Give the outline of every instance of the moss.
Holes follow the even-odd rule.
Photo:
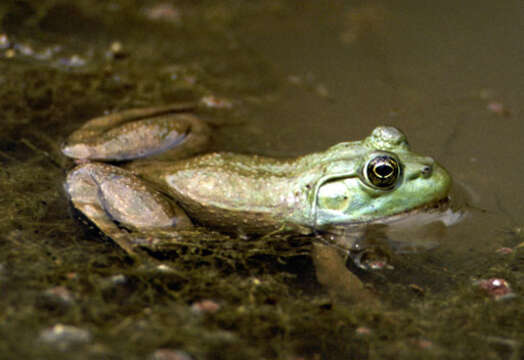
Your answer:
[[[252,16],[269,11],[283,17],[293,5],[287,2],[269,5],[232,1],[179,2],[186,15],[183,24],[147,21],[140,9],[157,2],[119,1],[110,10],[106,1],[77,1],[73,6],[59,1],[32,2],[20,1],[0,6],[4,29],[14,42],[29,43],[38,51],[59,44],[65,49],[45,61],[31,56],[1,60],[0,109],[3,117],[0,145],[0,352],[7,358],[143,359],[159,348],[183,349],[197,359],[292,359],[301,356],[307,359],[514,358],[519,354],[510,341],[522,342],[522,296],[503,302],[492,301],[471,286],[471,276],[501,276],[511,282],[516,293],[522,293],[522,250],[505,259],[478,253],[478,259],[446,270],[435,261],[438,252],[395,259],[396,272],[359,275],[375,286],[383,304],[377,307],[333,303],[319,286],[309,254],[310,238],[275,235],[266,238],[240,239],[202,229],[186,234],[187,243],[148,249],[151,255],[173,268],[172,272],[145,271],[132,262],[120,249],[72,212],[60,185],[70,164],[58,151],[61,140],[86,119],[110,110],[217,94],[242,99],[265,98],[279,93],[282,81],[271,64],[231,39],[237,25]],[[37,340],[42,330],[60,322],[91,331],[93,341],[76,345],[64,352]],[[190,304],[208,298],[220,305],[218,312],[196,313]],[[73,300],[65,305],[60,299],[48,300],[46,290],[59,286],[65,287]],[[59,65],[59,59],[76,53],[87,60],[87,65],[78,68]],[[106,56],[110,43],[117,40],[122,41],[127,56],[117,59]],[[68,21],[68,35],[59,35],[64,30],[56,14],[69,15],[83,26]],[[225,115],[209,109],[208,115],[234,120],[236,110]],[[15,32],[8,17],[14,14],[23,20]],[[90,38],[84,24],[101,26]],[[523,242],[508,233],[508,247]]]

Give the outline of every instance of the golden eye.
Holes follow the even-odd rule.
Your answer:
[[[393,157],[386,154],[382,154],[375,157],[369,161],[365,169],[367,178],[372,185],[378,188],[383,189],[389,189],[393,187],[396,183],[399,176],[400,170],[399,164],[397,160]]]

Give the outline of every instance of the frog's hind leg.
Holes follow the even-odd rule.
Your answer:
[[[149,189],[144,181],[126,170],[111,165],[99,163],[88,163],[76,167],[68,174],[64,187],[74,206],[96,225],[100,230],[114,241],[130,255],[136,257],[136,245],[133,241],[133,230],[143,230],[175,227],[182,228],[190,227],[191,223],[188,217],[174,204],[162,194],[154,190]]]
[[[144,158],[169,159],[186,157],[203,150],[207,144],[210,136],[210,130],[207,124],[189,112],[191,104],[176,104],[166,106],[138,109],[131,109],[91,119],[70,135],[66,142],[62,147],[62,152],[67,156],[79,160],[123,161]]]

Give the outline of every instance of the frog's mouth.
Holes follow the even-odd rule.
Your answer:
[[[461,221],[466,216],[467,212],[465,208],[461,202],[456,200],[451,194],[446,197],[435,201],[400,213],[379,219],[371,222],[372,223],[392,224],[407,221],[422,225],[434,222],[441,222],[448,227]]]
[[[384,241],[394,247],[400,252],[409,252],[417,248],[428,249],[439,245],[443,230],[461,221],[467,214],[463,208],[454,207],[453,199],[448,196],[442,199],[390,216],[385,217],[368,222],[353,223],[332,225],[322,231],[324,240],[331,245],[338,247],[342,250],[352,252],[357,255],[371,245]]]

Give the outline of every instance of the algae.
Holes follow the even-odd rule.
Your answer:
[[[7,1],[0,6],[1,27],[11,43],[8,49],[0,49],[0,101],[2,129],[0,144],[0,358],[144,359],[159,349],[181,349],[195,359],[427,359],[448,358],[517,359],[523,354],[523,296],[495,302],[472,285],[472,278],[503,277],[511,283],[516,294],[522,294],[524,251],[519,233],[512,231],[500,233],[500,242],[515,249],[509,257],[472,251],[482,260],[451,262],[446,270],[439,260],[442,253],[415,254],[394,258],[395,272],[367,273],[351,268],[375,289],[382,305],[334,303],[316,281],[310,254],[311,238],[276,235],[260,238],[236,238],[203,229],[185,235],[185,242],[148,250],[150,254],[170,267],[171,271],[145,271],[71,209],[60,183],[71,164],[58,153],[61,140],[87,118],[112,110],[197,98],[210,94],[242,100],[243,104],[226,113],[219,109],[202,109],[206,116],[235,124],[247,113],[269,104],[283,91],[281,75],[271,62],[261,57],[236,35],[245,23],[264,13],[285,20],[297,12],[295,2],[181,1],[163,11],[181,11],[181,22],[175,15],[157,20],[147,16],[147,10],[164,3],[153,1],[46,1]],[[42,332],[57,324],[67,324],[89,332],[87,340],[60,346],[42,340]],[[210,299],[219,307],[217,311],[195,311],[191,304]],[[124,44],[120,57],[110,51],[115,40]],[[218,134],[236,130],[233,126],[216,129]],[[22,43],[30,47],[33,53],[21,51]],[[48,57],[37,57],[48,49],[53,49]],[[16,52],[12,58],[5,53],[11,48]],[[71,60],[74,55],[84,61],[80,64]]]

